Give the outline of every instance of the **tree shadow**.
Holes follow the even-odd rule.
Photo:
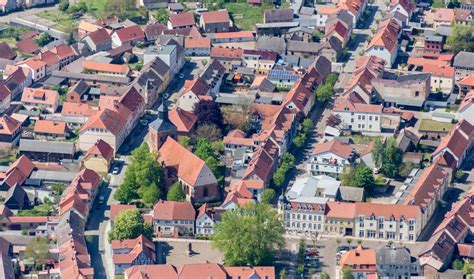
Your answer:
[[[167,258],[170,254],[174,247],[170,246],[167,242],[161,241],[157,241],[159,242],[155,242],[155,248],[157,259],[157,264],[166,264],[167,262]]]

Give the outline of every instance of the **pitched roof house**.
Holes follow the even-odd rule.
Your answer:
[[[196,214],[193,205],[189,202],[163,201],[159,200],[154,206],[153,211],[153,223],[155,234],[162,235],[173,235],[194,234],[195,214]]]
[[[440,159],[439,163],[447,166],[453,168],[459,168],[462,164],[468,153],[472,147],[474,140],[474,127],[471,123],[465,120],[456,125],[449,133],[446,137],[443,138],[441,142],[437,148],[432,154],[432,160],[436,161],[439,157]]]
[[[81,162],[81,167],[93,170],[98,173],[102,174],[106,174],[109,170],[111,166],[114,156],[114,150],[108,143],[101,139],[99,139],[87,152]]]
[[[112,250],[112,259],[115,266],[115,274],[123,274],[124,270],[132,266],[139,265],[150,265],[155,263],[156,259],[155,244],[151,241],[142,235],[141,235],[134,239],[116,240],[112,240],[111,244]]]
[[[367,54],[376,56],[381,58],[386,61],[386,67],[391,67],[395,61],[398,54],[398,38],[401,28],[400,24],[396,20],[392,19],[387,19],[379,24],[377,31],[367,47]]]
[[[132,25],[115,31],[112,35],[112,44],[116,46],[121,46],[125,44],[129,44],[133,45],[139,42],[143,42],[145,39],[145,35],[143,31],[139,25]]]
[[[185,13],[174,14],[170,16],[167,25],[168,29],[185,29],[193,27],[196,23],[193,14],[189,12],[183,12]]]
[[[211,33],[228,32],[231,26],[231,22],[230,17],[228,11],[224,9],[224,10],[213,11],[209,12],[203,12],[201,15],[199,25],[206,33]]]
[[[4,42],[0,42],[0,58],[11,60],[12,60],[16,57],[16,53]]]
[[[169,136],[159,150],[160,155],[158,159],[161,164],[165,167],[165,176],[168,182],[167,184],[170,185],[176,181],[180,181],[186,194],[187,200],[192,201],[206,201],[216,199],[218,195],[217,181],[216,178],[204,161],[182,146]]]
[[[50,113],[55,113],[59,104],[59,95],[57,91],[50,90],[39,88],[25,88],[21,97],[21,101],[26,109],[31,111],[32,110],[47,111]]]

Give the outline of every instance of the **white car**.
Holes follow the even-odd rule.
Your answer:
[[[112,170],[112,174],[117,175],[119,173],[120,169],[118,166],[115,166]]]

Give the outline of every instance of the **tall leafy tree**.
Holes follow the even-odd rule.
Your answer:
[[[40,265],[44,263],[45,263],[45,261],[49,259],[50,255],[49,250],[49,242],[47,238],[40,237],[32,240],[26,245],[24,254],[25,258],[32,259],[34,262],[34,266]]]
[[[452,52],[456,53],[460,51],[464,51],[473,52],[474,50],[474,24],[470,23],[472,24],[466,25],[456,24],[451,28],[451,32],[447,39],[447,46]]]
[[[399,167],[402,163],[403,155],[403,151],[399,148],[396,147],[395,142],[393,138],[388,138],[384,151],[384,156],[382,162],[382,166],[381,170],[387,177],[392,178],[396,178],[399,174]]]
[[[125,173],[124,181],[120,186],[114,196],[115,199],[121,202],[126,203],[135,198],[141,198],[146,203],[154,203],[159,199],[165,197],[164,179],[163,178],[162,168],[157,160],[158,155],[150,152],[147,144],[144,143],[132,152],[131,161]]]
[[[356,187],[363,188],[367,191],[372,191],[375,182],[374,179],[371,168],[370,168],[366,166],[360,166],[356,168],[355,173],[353,179],[354,179],[354,183]]]
[[[275,190],[271,188],[266,188],[262,193],[261,198],[261,202],[264,203],[270,204],[273,199],[275,198],[276,194]]]
[[[384,154],[384,147],[379,137],[374,140],[374,145],[372,151],[372,158],[375,164],[378,168],[380,168]]]
[[[194,112],[197,117],[198,125],[207,124],[212,124],[216,125],[220,130],[223,126],[223,115],[219,106],[216,102],[210,101],[201,101],[197,103],[194,109]]]
[[[268,205],[260,203],[248,205],[242,208],[225,212],[222,217],[222,221],[216,225],[216,232],[212,239],[214,246],[220,250],[224,255],[226,265],[233,266],[243,266],[250,265],[255,266],[272,265],[276,251],[283,248],[285,242],[283,237],[284,227],[282,222],[279,217],[277,212]]]
[[[206,164],[210,169],[220,184],[224,180],[223,170],[223,166],[219,159],[219,155],[215,151],[215,146],[207,140],[200,137],[197,141],[195,151],[194,149],[194,154],[200,158],[205,161]]]
[[[184,201],[186,198],[185,192],[183,190],[181,183],[178,181],[172,185],[167,194],[167,200],[170,201]]]
[[[140,212],[136,209],[126,209],[118,214],[114,222],[114,226],[113,230],[109,232],[109,240],[115,240],[132,239],[137,237],[143,235],[151,240],[153,231],[152,227],[144,221],[143,217]]]

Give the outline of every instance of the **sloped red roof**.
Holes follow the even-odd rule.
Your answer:
[[[114,155],[114,150],[108,143],[101,139],[99,139],[87,152],[85,156],[86,158],[92,155],[95,155],[100,156],[106,159],[106,160],[110,160]]]
[[[161,201],[160,199],[155,205],[153,209],[154,215],[153,219],[160,220],[195,220],[195,216],[196,212],[193,206],[190,202],[163,201]]]
[[[201,17],[205,24],[214,23],[223,23],[230,22],[230,18],[227,10],[221,10],[217,11],[205,12],[201,14]]]
[[[176,109],[172,109],[169,113],[169,119],[176,127],[179,133],[180,132],[190,132],[193,128],[197,121],[197,117],[194,113],[185,111],[179,108],[174,108]]]
[[[353,150],[351,146],[346,144],[341,143],[340,141],[335,139],[335,140],[330,141],[323,143],[317,143],[313,150],[315,155],[317,155],[323,153],[330,152],[335,154],[345,159],[349,158]]]
[[[185,13],[174,14],[176,15],[171,15],[169,18],[169,20],[174,28],[186,26],[194,25],[195,23],[194,15],[192,13],[188,12],[183,12]]]

